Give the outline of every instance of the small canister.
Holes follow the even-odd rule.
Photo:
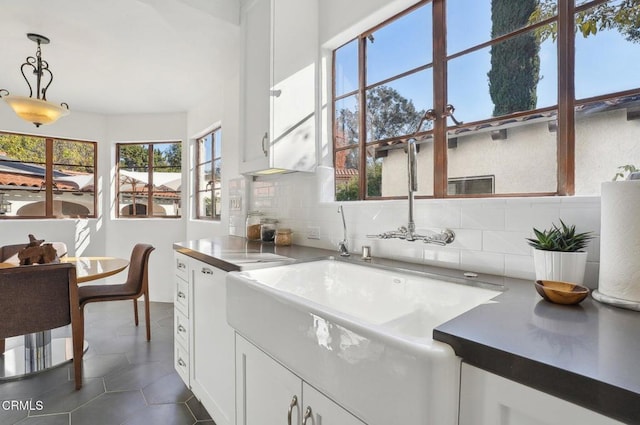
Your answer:
[[[276,233],[276,225],[278,221],[276,219],[268,218],[262,218],[260,222],[261,228],[261,238],[262,242],[274,242],[275,237]]]
[[[261,241],[261,225],[262,213],[258,211],[253,211],[248,213],[246,220],[246,239],[252,241]]]
[[[291,229],[287,228],[280,228],[282,229],[277,229],[275,237],[275,245],[280,246],[288,246],[292,244],[292,233]]]

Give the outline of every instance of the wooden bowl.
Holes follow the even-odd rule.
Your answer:
[[[570,305],[577,304],[584,300],[589,295],[589,289],[583,286],[571,283],[559,281],[537,280],[535,284],[536,291],[546,300],[552,303]]]

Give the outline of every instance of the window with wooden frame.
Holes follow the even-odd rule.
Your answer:
[[[121,218],[156,218],[181,218],[181,196],[182,174],[181,170],[182,154],[182,142],[151,142],[149,143],[116,143],[117,169],[117,210],[116,215]]]
[[[333,51],[333,132],[336,200],[394,199],[407,196],[407,174],[406,140],[415,137],[418,148],[418,197],[470,197],[599,194],[600,182],[611,180],[618,171],[640,166],[640,78],[635,64],[640,63],[640,3],[636,0],[485,0],[477,1],[436,0],[422,1]],[[472,191],[460,191],[460,184],[449,184],[489,175],[493,177],[492,185],[475,185]],[[415,128],[428,110],[430,117],[421,128]]]
[[[96,218],[96,199],[95,195],[97,159],[97,144],[93,142],[9,133],[0,133],[0,219],[77,218]]]
[[[221,151],[222,135],[222,131],[220,127],[196,140],[195,182],[196,192],[196,218],[200,219],[215,220],[220,220],[221,216],[221,178],[222,156]]]

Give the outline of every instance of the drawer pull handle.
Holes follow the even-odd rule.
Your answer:
[[[186,268],[186,264],[181,262],[178,259],[177,264],[177,268],[180,269],[184,269]]]
[[[262,138],[261,142],[261,146],[265,157],[268,156],[269,151],[268,150],[266,145],[268,141],[269,135],[268,137],[268,132],[265,132],[265,133]]]
[[[180,325],[179,325],[177,329],[179,330],[177,331],[184,333],[186,332],[186,328],[184,326]]]
[[[211,269],[207,268],[202,268],[201,273],[209,275],[212,275],[213,273],[213,271]]]
[[[183,358],[179,358],[177,364],[178,362],[178,365],[182,367],[186,367],[187,366],[185,362],[181,359]]]
[[[288,425],[292,425],[292,416],[293,408],[297,406],[297,400],[298,400],[296,395],[294,395],[290,403],[288,410],[287,418],[287,423]]]
[[[305,411],[302,423],[302,425],[307,425],[307,420],[312,417],[312,410],[310,406],[308,406]]]
[[[177,297],[179,298],[186,299],[186,294],[184,292],[180,291],[177,293]]]

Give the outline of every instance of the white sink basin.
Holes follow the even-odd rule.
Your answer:
[[[241,270],[251,270],[257,268],[269,267],[287,264],[295,261],[294,259],[284,256],[271,253],[247,252],[248,253],[239,253],[227,254],[222,256],[223,260],[236,265],[240,267]]]
[[[304,379],[371,425],[408,424],[456,425],[457,421],[460,361],[448,345],[432,340],[432,331],[434,327],[498,295],[501,288],[475,287],[415,273],[389,270],[335,260],[322,260],[250,271],[229,273],[227,280],[227,317],[231,326]]]

